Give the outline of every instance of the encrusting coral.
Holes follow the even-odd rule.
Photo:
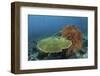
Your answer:
[[[81,49],[82,45],[82,34],[78,28],[73,25],[68,25],[70,26],[65,26],[62,31],[61,35],[65,38],[69,40],[71,40],[72,44],[68,49],[66,53],[67,53],[67,55],[75,53],[80,49]]]

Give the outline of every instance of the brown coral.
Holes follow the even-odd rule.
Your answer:
[[[72,41],[72,46],[68,49],[67,54],[68,55],[75,53],[82,47],[82,34],[78,28],[74,26],[65,26],[63,30],[62,31],[62,36],[66,38],[67,39],[68,39]]]

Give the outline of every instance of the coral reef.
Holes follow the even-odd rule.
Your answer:
[[[72,44],[72,42],[71,41],[66,39],[62,37],[47,37],[49,38],[45,38],[39,41],[38,40],[37,48],[43,52],[48,53],[55,53],[62,52],[62,48],[63,49],[69,48]]]
[[[29,50],[28,55],[28,57],[29,55],[28,60],[32,61],[30,60],[45,60],[60,59],[75,59],[84,58],[88,58],[88,37],[87,32],[85,35],[85,32],[80,33],[82,32],[74,25],[73,26],[71,25],[67,26],[69,25],[66,26],[61,30],[58,31],[51,36],[43,38],[45,37],[40,38],[42,39],[37,40],[37,41],[33,39],[33,41],[31,42],[29,42],[28,47],[29,45],[28,50]]]
[[[71,47],[69,47],[66,53],[68,55],[75,53],[80,49],[81,49],[82,45],[82,34],[78,28],[73,25],[68,25],[70,26],[65,26],[62,31],[62,33],[61,33],[63,37],[67,39],[72,41],[72,43]]]

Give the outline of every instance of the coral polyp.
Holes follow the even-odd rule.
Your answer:
[[[69,48],[72,44],[72,42],[71,41],[66,39],[62,37],[47,37],[49,38],[45,38],[39,41],[38,40],[37,48],[43,52],[48,53],[55,53],[62,52],[63,49]]]

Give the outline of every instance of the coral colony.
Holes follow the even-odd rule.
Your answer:
[[[66,53],[71,54],[77,52],[80,48],[81,50],[82,44],[82,34],[78,28],[74,26],[68,26],[64,27],[64,28],[62,32],[62,36],[67,39],[72,41],[72,46],[68,48],[68,52]]]
[[[44,39],[39,41],[37,47],[42,51],[46,53],[55,53],[62,52],[63,49],[69,48],[72,44],[72,42],[71,41],[66,39],[62,37],[48,37],[50,38],[46,38]]]
[[[34,51],[34,49],[38,51],[34,53],[30,55],[31,54],[29,52],[30,58],[29,56],[29,60],[43,60],[58,59],[66,59],[81,58],[87,58],[87,46],[85,47],[84,45],[88,44],[85,42],[87,42],[86,40],[88,39],[84,39],[82,34],[80,30],[78,30],[80,29],[74,26],[76,25],[68,25],[70,26],[66,26],[55,35],[49,37],[43,38],[42,39],[37,41],[35,45],[35,48],[33,48]]]

